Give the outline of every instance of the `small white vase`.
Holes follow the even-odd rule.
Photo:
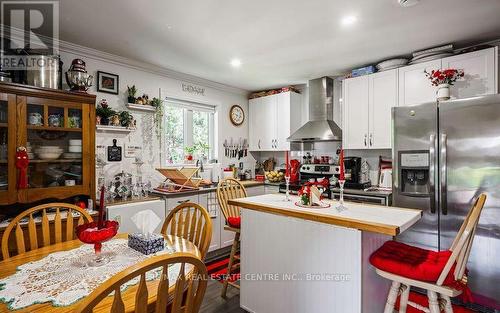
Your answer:
[[[448,84],[439,84],[437,87],[437,93],[436,91],[437,99],[438,101],[442,101],[449,100],[450,98],[450,85]]]

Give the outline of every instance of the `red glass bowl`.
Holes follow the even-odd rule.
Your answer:
[[[111,239],[118,233],[119,223],[116,221],[110,221],[108,220],[103,222],[103,228],[98,229],[97,222],[93,222],[84,224],[77,226],[76,230],[76,234],[79,240],[85,243],[90,244],[94,244],[94,248],[96,257],[89,261],[88,265],[93,266],[98,266],[109,262],[108,258],[99,254],[101,253],[102,243]]]

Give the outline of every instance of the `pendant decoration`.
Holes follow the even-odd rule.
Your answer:
[[[17,148],[16,154],[15,165],[18,170],[19,168],[19,175],[17,184],[17,188],[20,189],[24,189],[28,188],[28,184],[27,171],[29,163],[29,159],[26,148],[21,146]]]

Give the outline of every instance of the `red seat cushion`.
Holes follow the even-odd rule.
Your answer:
[[[444,251],[438,252],[407,245],[396,241],[388,241],[370,256],[370,263],[375,267],[381,270],[412,279],[428,282],[436,282],[451,255],[452,251]],[[453,268],[449,273],[453,273]]]
[[[230,226],[236,228],[240,228],[241,224],[241,218],[240,216],[238,217],[229,217],[228,216],[227,221],[229,225]]]

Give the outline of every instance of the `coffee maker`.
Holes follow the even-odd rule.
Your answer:
[[[347,189],[365,189],[371,187],[371,183],[368,181],[361,181],[361,167],[362,161],[361,157],[344,157],[345,180],[346,180],[344,187]]]

